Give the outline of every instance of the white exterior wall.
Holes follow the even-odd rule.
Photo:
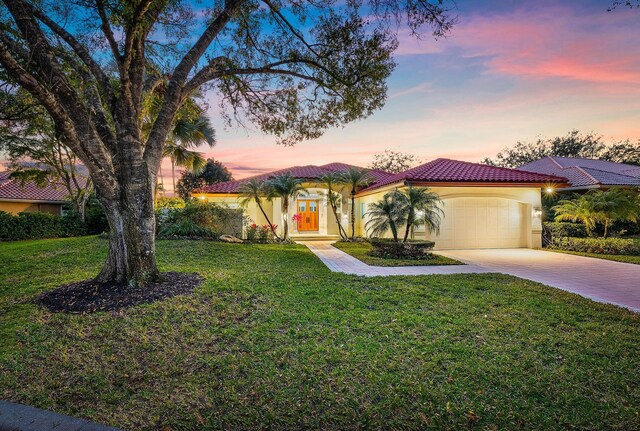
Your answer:
[[[530,248],[540,248],[542,227],[541,215],[541,194],[539,188],[530,187],[431,187],[431,191],[437,193],[444,202],[445,217],[454,217],[451,212],[464,210],[474,218],[478,224],[491,226],[491,220],[483,223],[481,219],[494,217],[497,212],[504,211],[508,212],[499,220],[513,220],[516,207],[520,218],[519,222],[520,237],[519,246]],[[362,203],[367,208],[369,204],[382,199],[383,195],[393,188],[387,188],[373,194],[357,198],[356,209],[356,223],[358,235],[366,236],[365,227],[367,217],[362,218],[361,213]],[[436,240],[436,250],[438,246],[438,237],[430,234],[422,229],[415,232],[416,239],[424,234],[423,238]],[[513,232],[508,232],[509,226],[497,226],[499,236],[513,238]],[[478,232],[479,237],[477,247],[481,247],[482,238],[486,238],[487,243],[496,244],[500,243],[492,240],[483,232]],[[505,238],[504,244],[514,244],[513,240],[508,242]],[[447,209],[447,199],[451,205]],[[385,236],[391,236],[390,232]]]

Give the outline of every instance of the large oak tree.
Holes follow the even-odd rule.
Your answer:
[[[445,2],[437,0],[350,0],[346,2],[306,0],[211,0],[199,4],[176,0],[64,0],[3,0],[0,9],[0,65],[12,84],[29,92],[52,118],[58,134],[88,169],[111,230],[108,258],[96,280],[103,282],[126,282],[133,286],[159,277],[155,256],[155,226],[153,206],[153,190],[166,138],[179,107],[195,92],[211,87],[215,90],[226,120],[254,123],[261,131],[275,135],[283,145],[318,137],[326,130],[367,116],[384,105],[387,79],[394,67],[392,54],[397,45],[397,29],[405,28],[418,37],[428,28],[436,37],[448,32],[454,20]],[[151,130],[145,138],[141,132],[145,94],[161,93]]]

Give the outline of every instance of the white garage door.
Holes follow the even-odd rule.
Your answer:
[[[453,198],[443,200],[444,217],[441,224],[440,235],[433,238],[436,243],[435,249],[467,249],[490,248],[511,248],[526,247],[526,231],[525,206],[516,201],[496,198]]]

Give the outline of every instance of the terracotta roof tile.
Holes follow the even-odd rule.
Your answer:
[[[19,180],[10,178],[10,172],[0,172],[0,199],[11,199],[31,201],[43,201],[60,202],[67,201],[68,194],[63,185],[51,182],[41,188],[33,182],[29,181],[25,182],[23,186]]]
[[[475,182],[508,183],[546,183],[553,182],[557,183],[566,182],[566,178],[551,175],[473,163],[440,158],[400,173],[390,176],[364,190],[368,191],[388,185],[401,182]]]
[[[249,180],[255,178],[261,180],[266,180],[271,177],[284,174],[289,172],[293,177],[311,180],[316,179],[328,172],[343,172],[351,168],[356,168],[363,169],[356,166],[337,162],[319,166],[314,165],[296,166],[246,178],[241,180],[223,182],[210,185],[194,191],[196,193],[209,193],[232,194],[238,193],[240,187]],[[377,182],[393,174],[377,170],[370,170],[370,174],[374,179]]]

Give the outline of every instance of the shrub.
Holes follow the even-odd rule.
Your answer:
[[[626,255],[640,255],[640,240],[633,239],[613,238],[574,238],[566,237],[553,240],[548,248],[554,249],[579,252],[601,254]]]
[[[550,234],[552,238],[562,238],[566,237],[583,238],[587,237],[587,232],[586,228],[583,224],[566,222],[545,222],[544,227],[548,229]]]
[[[267,243],[272,242],[274,237],[273,232],[277,226],[273,224],[273,229],[267,224],[262,225],[260,226],[254,223],[246,227],[245,232],[245,239],[249,242],[263,243]]]
[[[165,239],[182,238],[192,238],[196,237],[201,238],[213,238],[218,236],[210,229],[198,225],[192,220],[186,219],[179,222],[161,225],[158,234],[158,236]]]
[[[51,238],[87,235],[86,225],[73,213],[69,213],[64,216],[40,212],[22,212],[17,215],[13,215],[5,212],[0,212],[0,240],[19,240]]]
[[[373,248],[369,253],[372,256],[387,259],[427,259],[431,256],[430,251],[436,243],[429,241],[418,241],[398,242],[388,239],[372,238],[370,242]]]
[[[238,237],[242,235],[243,217],[242,210],[231,209],[211,203],[196,202],[188,202],[183,208],[179,208],[165,209],[161,210],[161,214],[157,214],[158,232],[158,236],[166,238],[185,237],[193,237],[216,238],[223,234],[232,235]]]

